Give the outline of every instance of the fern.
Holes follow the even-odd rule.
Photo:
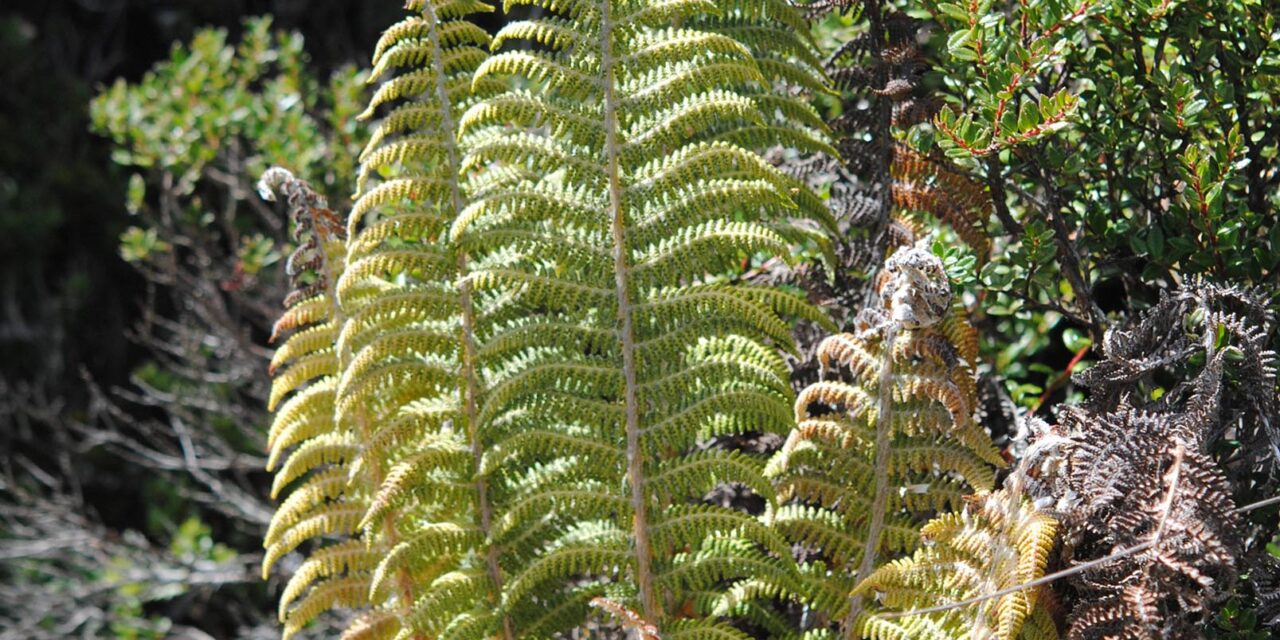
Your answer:
[[[275,513],[264,539],[264,577],[281,557],[311,540],[319,544],[292,576],[282,594],[279,606],[286,639],[326,610],[337,607],[360,609],[369,608],[368,587],[371,572],[385,548],[365,546],[356,529],[375,486],[372,479],[362,474],[348,481],[347,466],[357,448],[354,436],[334,420],[335,392],[338,382],[338,358],[333,346],[343,319],[334,295],[335,284],[344,270],[346,233],[338,218],[311,188],[284,169],[274,168],[265,172],[258,186],[264,198],[274,200],[277,192],[286,196],[297,247],[288,260],[287,269],[294,289],[285,300],[287,310],[275,326],[273,338],[289,335],[272,360],[271,368],[275,375],[269,408],[277,412],[267,439],[270,451],[268,470],[276,469],[273,496],[292,489]]]
[[[1070,581],[1079,595],[1072,610],[1068,638],[1137,638],[1195,636],[1213,604],[1229,598],[1243,556],[1258,553],[1275,528],[1246,522],[1235,509],[1231,480],[1248,487],[1256,473],[1274,464],[1265,452],[1275,443],[1275,354],[1265,345],[1274,320],[1263,299],[1250,290],[1192,280],[1163,298],[1129,326],[1108,331],[1101,360],[1077,379],[1092,391],[1088,403],[1065,410],[1050,435],[1066,441],[1051,479],[1065,531],[1064,558],[1071,563],[1106,558],[1114,549],[1135,548],[1135,552],[1105,562]],[[1228,432],[1242,445],[1238,452],[1214,461]],[[1157,394],[1148,386],[1157,380],[1162,386]],[[1265,576],[1269,567],[1259,566],[1258,576]]]
[[[455,142],[456,118],[472,101],[471,73],[486,56],[490,36],[464,18],[490,8],[479,2],[437,1],[411,4],[414,15],[388,29],[376,50],[374,80],[391,71],[401,71],[375,93],[365,118],[393,102],[361,158],[358,199],[350,217],[344,271],[324,279],[330,322],[323,333],[300,334],[325,357],[325,404],[313,412],[332,429],[300,447],[280,474],[286,478],[317,466],[315,485],[332,493],[299,501],[319,504],[347,533],[359,528],[361,540],[317,552],[294,577],[282,601],[283,609],[294,596],[306,596],[290,616],[286,636],[327,607],[360,605],[370,608],[348,628],[345,638],[452,633],[456,637],[485,637],[505,625],[494,615],[501,581],[494,548],[486,548],[489,527],[486,484],[477,474],[481,451],[472,428],[479,384],[474,372],[473,309],[468,288],[454,286],[467,267],[466,256],[444,241],[447,229],[465,205],[458,171],[462,155]]]
[[[1239,548],[1238,521],[1225,479],[1209,457],[1168,436],[1166,418],[1130,410],[1102,416],[1081,411],[1068,412],[1064,424],[1075,443],[1069,450],[1065,489],[1082,491],[1065,497],[1068,557],[1074,560],[1101,558],[1115,550],[1149,544],[1151,548],[1104,563],[1072,581],[1084,597],[1074,607],[1068,639],[1193,637],[1206,605],[1226,597],[1236,576],[1235,557]]]
[[[869,638],[903,640],[922,637],[1014,640],[1057,639],[1056,627],[1043,600],[1053,597],[1046,588],[1029,588],[995,597],[995,593],[1042,578],[1054,544],[1058,523],[1017,490],[1003,489],[968,497],[963,511],[944,514],[927,523],[920,531],[924,544],[910,557],[884,564],[856,588],[862,594],[878,593],[877,601],[888,610],[910,611],[928,609],[940,604],[989,597],[971,606],[934,613],[870,619],[863,633]]]
[[[468,192],[460,172],[463,154],[456,137],[458,117],[480,97],[493,91],[493,83],[471,83],[474,72],[487,59],[490,36],[467,18],[493,8],[475,0],[422,0],[408,4],[412,14],[386,31],[375,49],[373,80],[395,72],[377,91],[363,117],[386,111],[361,158],[359,193],[350,218],[349,266],[336,291],[347,318],[336,347],[344,369],[337,390],[337,418],[361,434],[355,465],[381,481],[360,522],[369,539],[386,547],[369,583],[370,596],[384,603],[383,614],[400,619],[400,637],[512,638],[509,622],[497,612],[504,577],[494,541],[490,481],[481,470],[484,450],[477,427],[477,408],[485,388],[477,370],[476,324],[484,311],[465,278],[472,266],[466,251],[447,240],[448,229],[468,206]]]
[[[535,5],[547,13],[503,28],[494,45],[525,39],[540,46],[498,54],[479,66],[477,84],[508,76],[531,81],[470,108],[461,121],[467,172],[474,172],[472,202],[453,227],[452,239],[476,261],[465,282],[495,305],[477,325],[480,370],[487,387],[477,410],[487,473],[495,479],[494,520],[507,580],[502,605],[517,635],[542,636],[581,623],[592,599],[603,595],[670,637],[742,636],[709,618],[725,580],[765,574],[784,582],[794,579],[783,541],[748,515],[697,502],[719,482],[739,482],[771,495],[757,461],[738,453],[696,450],[699,440],[750,429],[780,432],[787,430],[788,371],[776,350],[791,348],[786,316],[819,317],[801,300],[777,291],[723,282],[753,252],[787,255],[793,244],[814,240],[813,230],[791,220],[825,217],[817,199],[751,152],[784,138],[821,148],[815,129],[765,117],[760,107],[772,101],[768,71],[729,30],[792,13],[782,2],[755,3],[510,0],[505,5]]]
[[[921,247],[902,248],[889,259],[878,281],[878,303],[862,315],[860,333],[832,336],[818,348],[824,379],[803,391],[795,404],[798,425],[769,466],[781,498],[792,502],[773,514],[773,525],[783,534],[817,554],[808,562],[806,590],[795,595],[823,616],[835,620],[844,638],[871,632],[865,590],[855,590],[890,554],[910,552],[920,544],[913,520],[915,514],[960,508],[969,487],[983,491],[995,485],[993,468],[1004,464],[985,432],[972,420],[975,398],[971,369],[977,347],[973,330],[951,310],[951,291],[940,261]]]

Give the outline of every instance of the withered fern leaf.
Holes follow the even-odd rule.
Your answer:
[[[1232,497],[1233,482],[1249,485],[1258,470],[1274,464],[1275,356],[1266,346],[1274,322],[1262,299],[1252,291],[1193,280],[1163,298],[1128,327],[1112,330],[1105,338],[1100,361],[1076,379],[1091,392],[1087,403],[1065,409],[1052,435],[1067,440],[1053,484],[1065,530],[1064,559],[1069,563],[1101,559],[1123,548],[1137,551],[1087,570],[1070,581],[1075,597],[1068,638],[1196,638],[1212,606],[1230,596],[1248,544],[1267,537],[1247,532]],[[1226,439],[1238,440],[1239,447],[1223,447]]]

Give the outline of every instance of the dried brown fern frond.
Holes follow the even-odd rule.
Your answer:
[[[975,250],[982,260],[990,251],[990,240],[984,226],[991,209],[991,198],[984,185],[962,173],[957,169],[935,158],[924,156],[904,144],[894,144],[891,172],[893,179],[893,197],[895,206],[905,215],[909,216],[920,213],[927,213],[947,223],[963,241]]]
[[[1069,638],[1193,638],[1210,607],[1230,595],[1247,542],[1267,539],[1247,532],[1234,506],[1231,478],[1250,488],[1257,468],[1269,466],[1274,450],[1275,378],[1274,355],[1266,346],[1273,320],[1262,299],[1250,290],[1193,281],[1170,293],[1128,327],[1107,333],[1099,362],[1076,379],[1092,392],[1088,403],[1064,409],[1054,433],[1068,441],[1051,481],[1065,530],[1064,558],[1071,565],[1106,558],[1125,548],[1132,551],[1080,573],[1070,581],[1076,595]],[[1226,439],[1241,441],[1234,451],[1220,445]]]
[[[292,289],[282,304],[289,310],[275,324],[271,338],[273,342],[286,333],[311,324],[317,317],[315,312],[296,308],[308,301],[324,295],[331,286],[335,272],[340,273],[346,230],[341,218],[329,208],[325,199],[314,191],[307,183],[294,177],[292,173],[282,167],[272,167],[263,173],[257,186],[262,199],[276,201],[278,193],[285,197],[292,234],[297,246],[287,259],[286,272]]]
[[[1078,595],[1068,637],[1075,639],[1104,638],[1187,638],[1209,606],[1228,594],[1237,574],[1238,520],[1227,482],[1211,458],[1179,438],[1170,426],[1171,415],[1127,408],[1108,414],[1097,414],[1085,409],[1069,408],[1061,421],[1071,440],[1059,490],[1065,530],[1064,554],[1070,564],[1106,557],[1117,550],[1138,547],[1142,550],[1096,566],[1071,578]]]
[[[810,292],[810,297],[827,308],[836,321],[848,326],[864,302],[872,296],[869,279],[892,249],[912,241],[897,243],[903,234],[893,229],[891,181],[893,106],[905,88],[913,88],[917,74],[889,61],[900,59],[902,50],[914,47],[914,28],[900,26],[911,20],[901,13],[892,13],[880,2],[857,2],[850,0],[819,0],[804,5],[813,20],[834,12],[852,11],[865,18],[866,30],[827,54],[823,68],[841,94],[841,111],[829,124],[840,159],[822,154],[793,158],[775,157],[784,170],[813,187],[829,191],[828,205],[840,229],[835,248],[836,260],[829,275],[822,267],[776,272],[771,276],[795,282]],[[810,354],[817,341],[802,342]]]
[[[1280,400],[1276,392],[1276,355],[1267,345],[1276,320],[1259,291],[1193,280],[1175,292],[1165,294],[1158,303],[1127,328],[1109,331],[1102,346],[1103,358],[1094,366],[1077,377],[1077,382],[1091,390],[1091,405],[1100,410],[1110,410],[1127,402],[1157,411],[1183,413],[1178,424],[1185,438],[1195,440],[1204,451],[1230,431],[1231,439],[1241,442],[1238,460],[1228,461],[1228,472],[1274,466],[1280,450]]]
[[[1261,625],[1269,629],[1274,633],[1280,631],[1280,560],[1264,550],[1258,553],[1246,563],[1249,567],[1249,582],[1258,605],[1256,610]]]

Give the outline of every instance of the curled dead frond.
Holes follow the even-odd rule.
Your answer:
[[[302,302],[322,294],[329,285],[333,263],[341,260],[342,244],[346,238],[346,230],[341,218],[328,208],[325,198],[316,193],[305,181],[297,179],[290,171],[281,167],[272,167],[263,173],[257,185],[260,196],[265,200],[275,201],[278,194],[285,197],[293,236],[299,245],[287,259],[286,270],[293,290],[283,303],[289,309]],[[287,321],[290,317],[287,313],[273,331],[273,339],[293,328]]]
[[[1259,291],[1194,281],[1167,295],[1130,326],[1109,332],[1102,343],[1103,359],[1076,378],[1079,384],[1091,389],[1091,404],[1102,411],[1129,404],[1160,412],[1182,414],[1175,423],[1182,437],[1206,448],[1232,430],[1232,439],[1241,441],[1240,459],[1233,466],[1250,469],[1275,465],[1280,444],[1280,400],[1276,393],[1275,353],[1267,345],[1276,320]]]
[[[1111,557],[1117,549],[1140,548],[1135,552],[1092,566],[1069,580],[1076,595],[1068,638],[1192,638],[1214,605],[1231,594],[1247,541],[1266,538],[1246,533],[1232,497],[1232,480],[1269,466],[1274,444],[1275,384],[1274,355],[1266,346],[1273,319],[1260,297],[1248,290],[1194,281],[1167,295],[1128,327],[1108,332],[1100,361],[1076,379],[1092,393],[1086,404],[1065,408],[1053,433],[1067,442],[1049,475],[1065,531],[1064,558],[1069,566]],[[1239,448],[1222,455],[1225,439],[1239,440]]]
[[[1063,413],[1063,425],[1072,440],[1058,493],[1066,534],[1064,555],[1071,564],[1111,555],[1114,550],[1150,543],[1146,550],[1107,562],[1073,577],[1071,583],[1080,594],[1068,638],[1151,638],[1182,637],[1199,622],[1207,608],[1228,593],[1235,579],[1238,548],[1238,520],[1225,478],[1211,459],[1177,437],[1172,415],[1128,409],[1101,415],[1086,409],[1072,408]]]
[[[893,149],[893,162],[891,166],[894,204],[907,216],[923,213],[931,215],[948,224],[955,232],[957,236],[984,258],[990,250],[990,241],[985,228],[991,209],[991,197],[984,185],[937,158],[923,155],[898,142]]]

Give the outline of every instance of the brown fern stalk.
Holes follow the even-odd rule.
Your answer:
[[[855,579],[856,584],[862,583],[874,572],[881,535],[884,525],[889,491],[888,468],[891,448],[893,404],[893,346],[901,324],[897,321],[893,321],[883,329],[884,350],[882,354],[878,379],[878,412],[876,426],[874,476],[877,480],[875,493],[871,508],[871,518],[867,531],[860,563]],[[856,638],[856,623],[863,610],[864,593],[856,590],[851,597],[849,610],[842,625],[849,640]]]
[[[644,460],[640,440],[640,411],[637,395],[638,382],[636,356],[636,343],[630,287],[630,270],[625,232],[628,222],[624,205],[620,159],[621,145],[619,139],[618,99],[616,95],[615,61],[612,51],[612,21],[610,0],[603,0],[599,3],[601,24],[600,31],[601,70],[604,87],[604,120],[606,167],[609,197],[608,210],[611,222],[612,256],[615,275],[615,295],[617,302],[618,331],[623,363],[627,474],[633,512],[632,530],[635,542],[636,580],[642,613],[647,620],[661,620],[661,615],[653,577],[653,561],[645,496]]]

